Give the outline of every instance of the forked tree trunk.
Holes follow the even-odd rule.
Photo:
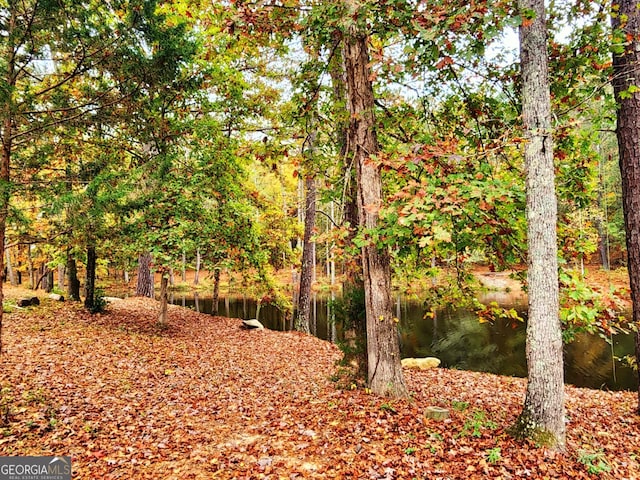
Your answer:
[[[378,146],[375,128],[374,101],[367,42],[369,37],[359,29],[357,16],[360,5],[358,1],[346,0],[353,21],[344,40],[344,56],[350,117],[349,142],[352,148],[357,180],[359,227],[363,233],[376,228],[380,209],[382,205],[382,191],[380,171],[373,158],[378,152]],[[367,336],[368,382],[372,391],[377,394],[396,397],[408,395],[402,371],[396,320],[393,314],[391,295],[390,255],[387,249],[376,245],[372,238],[362,248],[363,278],[364,282]]]
[[[136,296],[141,296],[153,298],[154,292],[154,282],[151,270],[152,256],[148,251],[139,256],[138,267],[138,272],[136,290]]]
[[[312,239],[315,226],[316,212],[316,187],[315,178],[309,174],[305,180],[305,228],[304,232],[302,262],[300,276],[300,284],[298,300],[298,308],[295,323],[296,330],[307,334],[311,332],[310,323],[311,290],[313,279],[313,270],[315,266],[315,257]]]
[[[558,450],[563,450],[565,446],[563,350],[559,310],[557,248],[556,224],[557,220],[557,203],[555,189],[550,94],[548,77],[547,39],[544,0],[519,0],[518,6],[521,12],[534,11],[535,17],[526,25],[520,27],[523,119],[526,142],[525,155],[528,238],[528,287],[529,309],[526,342],[526,351],[528,370],[528,383],[523,409],[513,428],[515,436],[533,438],[538,442]]]
[[[617,134],[622,185],[623,207],[625,223],[627,252],[634,324],[640,328],[640,92],[636,90],[640,83],[640,12],[637,0],[615,0],[613,10],[616,14],[611,21],[615,30],[621,29],[628,42],[623,53],[613,55],[614,77],[613,84],[615,97],[618,105],[617,114]],[[637,364],[640,365],[640,331],[636,330],[635,345]],[[639,384],[637,410],[640,415],[640,386]],[[629,89],[634,86],[636,91]]]
[[[343,219],[344,224],[349,228],[348,240],[353,241],[359,220],[357,206],[357,193],[354,168],[352,164],[353,152],[348,153],[349,115],[345,107],[347,103],[347,86],[343,52],[336,46],[343,43],[341,33],[337,31],[334,34],[334,42],[336,50],[329,65],[329,72],[332,83],[333,101],[337,109],[334,113],[336,125],[336,143],[339,148],[340,157],[343,161],[343,175],[346,187],[345,192]],[[364,288],[362,276],[362,258],[359,256],[343,258],[344,263],[343,292],[342,301],[346,302],[345,311],[349,312],[344,334],[347,347],[344,351],[344,361],[355,367],[355,377],[366,381],[368,377],[365,306],[362,301]]]

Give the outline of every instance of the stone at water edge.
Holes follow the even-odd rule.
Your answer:
[[[430,406],[425,409],[424,416],[427,418],[435,420],[443,420],[449,418],[449,413],[448,409],[440,407],[434,406]]]
[[[411,368],[423,370],[434,368],[438,367],[441,363],[440,359],[433,357],[427,357],[423,358],[405,358],[401,360],[402,367],[407,368]]]
[[[243,324],[243,328],[248,329],[253,329],[264,330],[264,327],[259,320],[255,319],[252,319],[248,320],[242,320]]]

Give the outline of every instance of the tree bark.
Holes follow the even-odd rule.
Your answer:
[[[88,246],[86,251],[87,257],[86,271],[85,296],[84,307],[90,310],[94,309],[95,301],[95,288],[96,266],[97,256],[95,246]]]
[[[563,450],[565,446],[563,350],[559,310],[559,296],[556,225],[557,221],[557,201],[555,191],[550,94],[548,77],[547,39],[544,0],[519,0],[519,11],[535,11],[535,18],[520,28],[520,47],[522,82],[523,121],[526,139],[525,154],[527,210],[528,260],[528,285],[529,311],[527,329],[526,353],[528,368],[528,383],[523,409],[514,427],[515,435],[533,438],[537,441],[558,450]]]
[[[165,327],[168,323],[168,287],[169,279],[166,272],[163,271],[161,275],[160,301],[160,310],[159,315],[158,322],[160,326]]]
[[[316,184],[314,176],[310,175],[305,178],[305,226],[303,244],[302,262],[300,276],[300,283],[298,301],[298,307],[295,324],[295,329],[307,334],[311,332],[310,323],[311,290],[313,279],[313,270],[315,266],[315,258],[312,238],[314,233],[316,214]]]
[[[194,285],[198,286],[199,282],[199,278],[201,265],[201,258],[200,249],[198,248],[196,252],[196,261],[194,277]]]
[[[63,264],[59,264],[58,267],[58,288],[60,291],[64,291],[64,287],[65,281],[64,283],[65,271],[65,267]]]
[[[151,271],[152,257],[148,251],[139,256],[138,267],[138,273],[136,289],[136,296],[141,296],[153,298],[154,292],[154,283],[153,276]]]
[[[343,222],[349,230],[348,241],[353,242],[359,220],[357,204],[357,193],[354,169],[352,163],[354,152],[348,152],[349,113],[346,108],[347,102],[347,85],[345,71],[344,54],[337,46],[343,44],[341,32],[335,31],[334,36],[334,54],[329,65],[329,72],[332,83],[333,101],[336,108],[334,115],[336,126],[336,143],[339,148],[340,158],[343,162],[343,175],[345,183],[343,213]],[[345,342],[349,342],[344,352],[344,362],[355,366],[355,378],[367,380],[368,376],[366,329],[366,323],[364,302],[359,302],[363,297],[364,286],[362,276],[362,265],[361,256],[343,258],[344,269],[342,302],[346,302],[345,311],[349,312],[348,324],[344,325],[345,329]]]
[[[353,159],[356,169],[359,222],[360,231],[365,237],[365,243],[362,249],[362,256],[367,333],[368,383],[374,393],[387,396],[402,397],[408,394],[404,380],[401,364],[397,326],[393,313],[391,291],[390,255],[388,249],[378,246],[373,239],[368,237],[368,232],[377,228],[379,210],[382,205],[382,190],[380,170],[372,158],[379,152],[375,128],[374,99],[368,51],[368,36],[357,27],[357,20],[353,20],[344,39],[344,56],[350,118],[349,133],[349,142],[353,149]],[[353,14],[352,18],[357,19],[359,3],[348,0],[347,4]]]
[[[15,273],[13,269],[11,258],[10,249],[6,249],[5,254],[6,252],[6,269],[8,278],[11,284],[11,285],[16,286],[18,285],[17,280]]]
[[[212,300],[212,315],[218,315],[218,305],[220,286],[220,281],[221,271],[220,267],[214,267],[214,284]]]
[[[76,261],[73,257],[70,250],[68,250],[67,255],[67,265],[66,269],[68,278],[67,295],[70,300],[76,301],[80,301],[80,282],[77,275],[77,266]]]
[[[640,87],[640,10],[636,0],[615,0],[613,4],[613,11],[617,13],[612,19],[613,28],[622,32],[627,40],[624,53],[613,55],[614,76],[613,81],[614,92],[618,107],[617,112],[617,135],[622,183],[623,211],[625,223],[627,252],[632,304],[632,318],[635,325],[640,327],[640,124],[640,91],[629,91],[630,87]],[[636,358],[640,366],[640,331],[636,331],[635,338]],[[639,384],[637,410],[640,415],[640,386]]]

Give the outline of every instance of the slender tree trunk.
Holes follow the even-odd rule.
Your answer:
[[[167,274],[164,270],[161,275],[160,296],[160,311],[158,321],[159,325],[165,327],[168,323],[168,287],[169,279]]]
[[[136,296],[141,296],[153,298],[154,292],[154,282],[153,275],[151,271],[152,257],[148,251],[139,256],[138,267],[138,273],[136,289]]]
[[[74,301],[80,301],[80,282],[77,275],[77,266],[76,261],[73,257],[69,248],[67,252],[67,265],[66,269],[68,278],[67,284],[68,288],[67,293],[68,298]]]
[[[625,223],[627,252],[634,324],[640,328],[640,92],[631,90],[640,86],[640,9],[636,0],[615,0],[613,10],[616,14],[612,20],[613,28],[622,31],[628,42],[624,52],[613,56],[614,77],[613,84],[615,97],[618,105],[617,114],[617,134],[622,185],[623,207]],[[636,358],[640,366],[640,330],[636,330],[635,338]],[[638,412],[640,415],[640,384],[638,394]]]
[[[182,261],[181,278],[182,282],[185,282],[186,284],[186,252],[183,251],[182,254]]]
[[[10,249],[6,249],[5,254],[6,252],[6,269],[8,278],[12,286],[17,286],[17,281],[15,273],[13,269],[11,258]]]
[[[519,0],[519,11],[533,11],[535,16],[530,23],[520,27],[523,121],[526,139],[525,154],[528,236],[528,286],[529,310],[527,330],[526,352],[528,368],[528,385],[523,409],[513,429],[517,436],[528,437],[562,451],[565,445],[563,347],[559,316],[557,246],[556,226],[557,220],[557,203],[555,191],[550,94],[548,79],[547,39],[544,0]]]
[[[54,281],[54,271],[51,269],[47,268],[46,271],[46,283],[45,290],[47,293],[51,293],[53,289]]]
[[[359,30],[355,19],[344,41],[344,56],[350,117],[349,140],[353,150],[353,158],[356,168],[358,199],[359,227],[365,231],[376,228],[379,210],[382,205],[382,188],[379,168],[371,158],[378,152],[374,113],[374,99],[368,53],[367,35]],[[390,255],[386,248],[380,248],[372,241],[362,246],[363,277],[364,281],[367,335],[368,379],[371,390],[377,394],[399,397],[408,395],[404,379],[401,364],[397,326],[392,310],[391,291]],[[358,14],[358,2],[348,0],[347,4],[356,19]]]
[[[64,279],[65,277],[65,266],[59,263],[58,268],[58,288],[60,291],[64,291],[64,287],[65,283]]]
[[[28,272],[29,278],[29,288],[31,289],[35,289],[36,287],[35,273],[32,254],[31,249],[31,245],[27,245]]]
[[[221,269],[218,267],[214,267],[214,284],[212,302],[212,315],[218,315],[218,307],[219,295],[220,285]]]
[[[84,304],[86,309],[93,310],[95,303],[95,288],[96,266],[97,256],[95,246],[88,246],[86,253],[87,255],[85,293],[85,300]]]
[[[199,279],[201,264],[201,258],[200,249],[198,248],[196,252],[196,261],[194,277],[194,285],[199,285]]]
[[[310,333],[310,321],[311,289],[313,281],[313,271],[315,264],[315,260],[312,237],[314,233],[316,214],[316,184],[314,176],[310,175],[305,178],[305,226],[303,242],[302,265],[301,265],[298,307],[295,323],[296,330],[306,333]]]

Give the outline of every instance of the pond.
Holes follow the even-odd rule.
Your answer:
[[[487,372],[508,376],[527,377],[525,350],[526,326],[520,322],[514,325],[510,322],[480,323],[475,315],[465,309],[446,309],[437,312],[434,318],[424,318],[425,306],[419,301],[398,297],[395,304],[396,316],[400,319],[399,330],[402,357],[418,357],[435,356],[442,359],[442,367]],[[565,382],[580,387],[615,390],[637,390],[637,373],[618,359],[634,353],[634,335],[616,335],[608,342],[595,335],[584,334],[578,336],[574,342],[565,346]],[[330,303],[326,298],[315,297],[312,303],[312,331],[317,337],[334,342],[340,340],[340,329],[326,319],[331,318]],[[256,318],[257,301],[245,297],[226,297],[219,300],[218,313],[228,317],[245,319]],[[274,330],[287,330],[291,327],[278,310],[270,305],[260,305],[260,321],[268,328]],[[170,302],[206,313],[212,312],[212,299],[196,295],[185,296],[174,292]],[[498,292],[493,292],[480,299],[485,302],[496,301],[505,307],[514,308],[521,312],[526,312],[526,299]]]

